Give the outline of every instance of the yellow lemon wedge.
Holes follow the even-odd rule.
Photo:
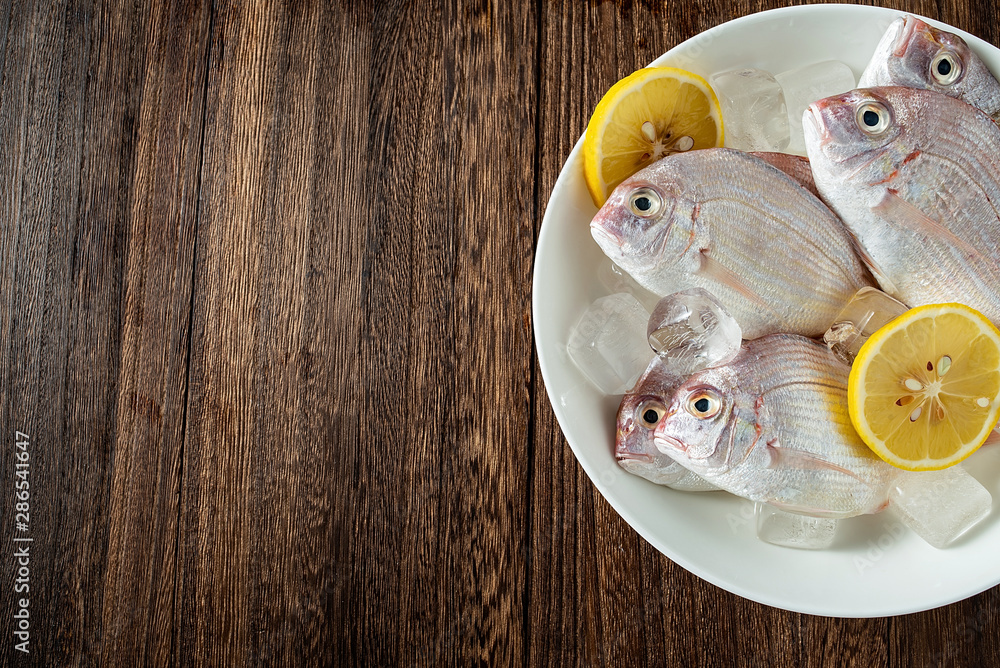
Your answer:
[[[587,128],[583,149],[584,173],[587,186],[595,204],[600,207],[617,185],[646,166],[671,153],[722,146],[724,139],[722,116],[718,98],[707,82],[696,74],[673,67],[642,68],[617,83],[607,92],[597,106]]]
[[[851,370],[848,389],[849,415],[860,437],[878,456],[893,466],[910,471],[941,470],[962,461],[981,446],[997,423],[1000,412],[1000,331],[978,311],[960,303],[923,306],[910,310],[875,332],[859,351]]]

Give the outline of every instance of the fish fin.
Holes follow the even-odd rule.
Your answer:
[[[816,508],[786,503],[774,500],[769,500],[765,503],[786,512],[805,515],[813,517],[826,518],[841,518],[843,515],[820,508]]]
[[[781,466],[791,468],[817,470],[829,470],[841,473],[864,482],[857,474],[822,457],[811,453],[791,448],[783,447],[777,444],[777,438],[767,443],[766,448],[771,457],[770,464],[771,469]]]
[[[818,198],[820,197],[815,182],[808,157],[774,152],[751,152],[752,155],[762,160],[790,177],[799,185]]]
[[[770,304],[754,290],[745,284],[739,276],[720,263],[709,256],[707,249],[701,249],[700,254],[700,266],[697,273],[717,281],[738,292],[748,299],[764,308],[773,310]]]
[[[849,234],[851,244],[857,256],[868,269],[884,292],[893,295],[897,293],[896,287],[887,275],[854,235],[854,233]]]
[[[911,230],[927,236],[934,236],[944,239],[964,252],[974,256],[978,256],[982,254],[968,242],[960,238],[941,224],[930,217],[916,207],[899,196],[898,191],[888,188],[883,199],[871,210],[883,218],[902,225]]]

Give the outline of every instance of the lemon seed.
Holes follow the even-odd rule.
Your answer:
[[[945,355],[940,358],[937,364],[938,371],[939,375],[943,376],[947,373],[950,368],[952,360],[949,356]]]
[[[644,137],[651,143],[656,142],[655,127],[652,122],[646,120],[641,126],[641,131]]]

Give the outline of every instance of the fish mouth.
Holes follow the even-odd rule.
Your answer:
[[[643,452],[634,446],[627,434],[618,429],[615,439],[615,444],[613,450],[613,454],[617,461],[621,461],[636,457],[644,457],[648,454]]]
[[[903,19],[903,23],[899,30],[894,43],[893,54],[897,57],[902,57],[907,51],[914,36],[921,27],[928,25],[912,16],[907,16]]]
[[[601,248],[606,250],[611,249],[620,249],[623,244],[623,239],[605,226],[602,220],[595,218],[591,223],[590,227],[592,236]]]
[[[670,455],[670,450],[682,452],[686,452],[688,448],[683,442],[673,437],[661,434],[656,434],[654,437],[654,446],[664,454]]]
[[[803,114],[803,128],[812,131],[819,140],[821,146],[827,144],[831,139],[831,134],[825,122],[821,106],[823,101],[821,100],[811,104]]]
[[[652,464],[654,460],[653,456],[648,454],[628,453],[616,454],[616,459],[619,464],[633,463]]]

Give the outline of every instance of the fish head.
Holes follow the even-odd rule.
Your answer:
[[[906,142],[900,140],[914,113],[913,105],[902,104],[907,94],[916,92],[909,89],[888,87],[856,90],[814,102],[803,114],[803,128],[807,151],[817,184],[858,178],[868,179],[870,183],[889,176],[905,156]]]
[[[735,410],[736,382],[731,372],[725,367],[717,367],[696,373],[678,387],[671,396],[664,415],[659,421],[654,431],[654,444],[659,451],[666,454],[689,470],[707,477],[725,471],[732,457],[729,451],[734,446],[728,435],[730,422]]]
[[[862,80],[865,85],[891,85],[932,90],[963,100],[993,115],[1000,109],[1000,84],[985,64],[959,35],[938,29],[913,16],[906,16],[893,22],[883,37]]]
[[[672,372],[662,360],[655,358],[633,389],[624,396],[619,408],[616,423],[615,456],[620,466],[629,472],[648,479],[659,481],[663,479],[664,474],[673,470],[681,476],[685,470],[668,456],[657,449],[653,441],[654,430],[666,413],[666,405],[672,392],[683,382],[684,378]]]
[[[664,170],[654,169],[655,165],[638,173],[618,186],[591,222],[591,233],[597,243],[608,257],[640,282],[642,276],[653,271],[662,260],[673,224],[679,189],[669,178],[658,178]]]

